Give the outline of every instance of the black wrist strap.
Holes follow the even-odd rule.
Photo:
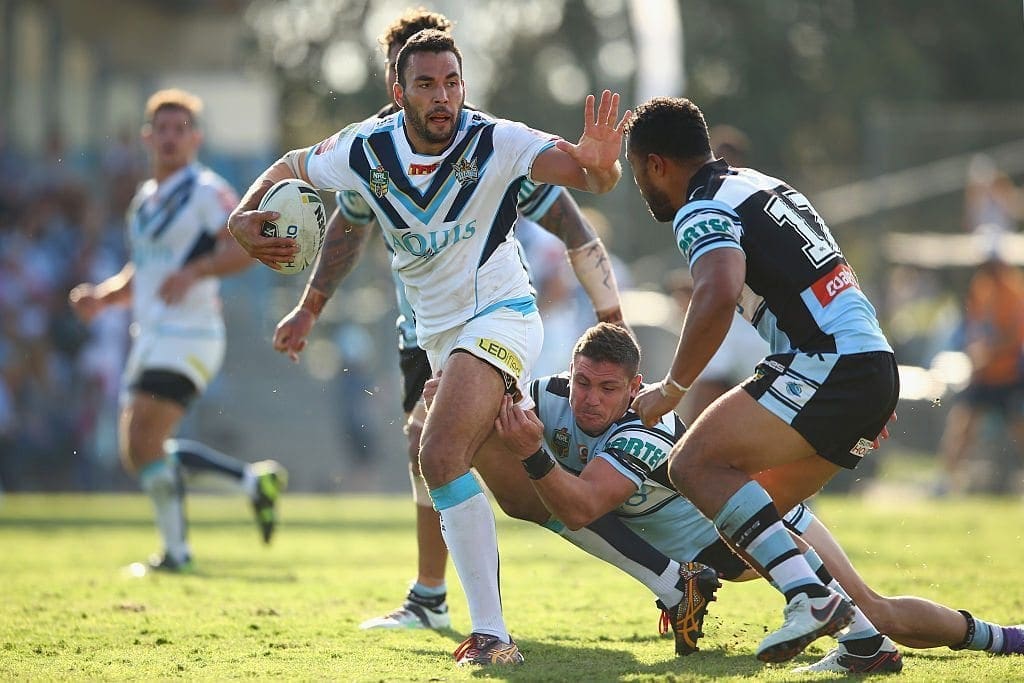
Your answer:
[[[534,480],[540,479],[549,473],[556,463],[554,459],[542,446],[538,451],[522,461],[523,466],[530,478]]]

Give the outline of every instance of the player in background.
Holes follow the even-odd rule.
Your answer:
[[[804,196],[781,181],[748,168],[737,169],[713,157],[703,113],[691,101],[679,98],[655,98],[643,104],[629,126],[627,154],[637,184],[655,220],[673,223],[676,244],[688,262],[695,286],[675,355],[665,379],[641,390],[633,405],[645,425],[652,425],[675,407],[721,343],[737,309],[771,345],[772,354],[757,366],[754,376],[707,408],[673,449],[669,469],[672,483],[772,580],[787,602],[782,626],[764,638],[756,653],[761,662],[783,662],[797,655],[813,640],[839,631],[855,617],[852,604],[821,581],[788,534],[776,510],[788,510],[817,492],[841,467],[854,469],[893,414],[900,389],[895,357],[854,274],[824,222]]]
[[[417,574],[402,605],[388,614],[362,622],[360,628],[445,628],[450,625],[445,577],[448,552],[441,534],[439,519],[419,472],[419,447],[425,412],[420,399],[425,381],[432,375],[426,353],[418,344],[413,313],[403,285],[393,270],[399,314],[398,321],[399,364],[403,380],[402,408],[406,415],[404,431],[407,437],[410,479],[416,512]],[[376,224],[373,212],[357,192],[347,191],[338,193],[338,209],[329,220],[324,245],[297,306],[278,323],[273,342],[275,349],[297,360],[319,315],[341,281],[353,270]],[[604,245],[585,219],[570,194],[561,188],[526,182],[519,192],[518,211],[564,241],[570,262],[593,304],[598,320],[623,323],[616,280]],[[385,58],[385,84],[389,95],[395,90],[397,56],[407,40],[422,29],[436,29],[450,34],[453,24],[446,16],[420,8],[407,10],[387,27],[379,39]],[[381,118],[395,113],[400,109],[393,100],[376,113]]]
[[[599,193],[610,191],[622,176],[619,161],[623,127],[630,115],[618,116],[619,96],[606,90],[599,99],[587,97],[584,131],[577,145],[513,122],[466,110],[461,53],[449,35],[429,28],[414,35],[399,52],[393,94],[402,111],[384,118],[373,117],[351,125],[316,146],[287,153],[254,182],[228,221],[232,234],[252,256],[268,263],[285,262],[296,252],[292,240],[261,237],[262,221],[277,219],[277,213],[255,210],[268,188],[283,178],[298,177],[321,189],[354,190],[372,207],[378,224],[394,252],[392,265],[398,272],[416,316],[417,337],[433,369],[444,372],[423,430],[420,454],[421,473],[442,521],[442,532],[466,594],[473,631],[454,653],[458,664],[517,664],[524,658],[507,631],[501,608],[497,543],[493,512],[470,466],[499,477],[504,463],[494,455],[493,423],[505,392],[527,402],[523,392],[544,336],[528,275],[512,234],[522,179]]]
[[[577,528],[613,511],[636,533],[661,552],[682,563],[696,561],[716,569],[723,578],[734,581],[757,578],[757,573],[729,549],[714,527],[687,499],[679,496],[668,480],[668,452],[686,428],[671,411],[650,428],[628,407],[641,388],[640,350],[631,335],[612,325],[599,324],[585,331],[574,347],[568,373],[535,379],[529,387],[536,407],[526,411],[505,400],[495,427],[512,455],[520,459],[535,490],[555,517]],[[837,648],[800,672],[829,671],[846,673],[895,672],[902,668],[902,659],[891,639],[913,648],[947,647],[988,651],[997,654],[1024,654],[1024,626],[1001,627],[915,596],[883,597],[867,586],[831,533],[802,503],[784,517],[788,529],[802,538],[796,542],[821,581],[837,590],[845,590],[856,603],[852,627],[840,634]],[[679,629],[695,649],[706,609],[706,601]],[[708,598],[711,586],[705,578],[701,597]],[[670,608],[665,610],[670,620],[680,616]],[[434,383],[432,379],[425,392],[430,397]]]
[[[74,312],[87,322],[108,305],[132,305],[132,348],[124,370],[119,423],[119,443],[123,466],[137,477],[153,503],[164,550],[149,560],[150,568],[172,571],[190,571],[193,566],[187,535],[184,502],[186,480],[210,474],[235,482],[251,499],[264,542],[269,542],[276,523],[275,504],[286,483],[286,471],[273,461],[245,463],[192,440],[172,439],[188,407],[200,396],[220,369],[225,350],[225,332],[219,295],[219,278],[246,268],[252,262],[231,238],[225,223],[238,195],[224,179],[195,160],[203,138],[200,127],[201,99],[177,88],[155,92],[147,101],[142,138],[150,153],[153,177],[141,185],[130,205],[127,220],[131,259],[119,273],[98,284],[82,283],[68,294]]]

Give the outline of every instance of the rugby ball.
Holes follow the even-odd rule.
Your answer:
[[[261,234],[266,237],[281,237],[295,240],[299,247],[299,251],[292,262],[280,264],[280,274],[295,274],[301,272],[315,261],[324,241],[326,226],[326,214],[322,200],[315,188],[300,179],[285,179],[272,186],[263,197],[258,207],[260,211],[275,211],[281,215],[276,221],[264,221]]]

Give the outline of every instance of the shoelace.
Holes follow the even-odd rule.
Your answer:
[[[466,652],[475,647],[479,648],[477,642],[478,639],[482,640],[482,636],[472,635],[461,643],[456,649],[453,654],[454,657],[457,661],[461,659]]]
[[[666,635],[672,627],[671,616],[667,610],[662,610],[659,620],[659,626],[658,624],[659,635]]]

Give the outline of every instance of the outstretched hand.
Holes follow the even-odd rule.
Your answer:
[[[620,121],[618,118],[620,95],[605,89],[602,93],[596,116],[594,110],[595,98],[592,94],[587,96],[584,110],[586,123],[578,144],[573,144],[562,139],[556,143],[556,147],[571,156],[580,166],[589,171],[607,171],[616,167],[619,158],[625,124],[632,118],[632,112],[627,110]]]
[[[231,215],[228,222],[228,228],[231,234],[243,249],[253,258],[275,270],[280,270],[280,264],[292,262],[299,249],[294,240],[283,238],[262,236],[263,223],[279,219],[280,213],[273,211],[241,211]]]

